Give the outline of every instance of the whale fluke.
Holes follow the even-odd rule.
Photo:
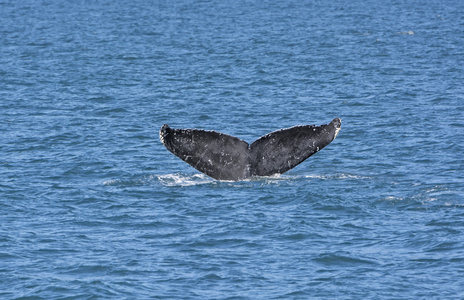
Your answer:
[[[166,123],[161,127],[159,135],[161,141],[168,150],[201,172],[215,179],[234,181],[243,180],[255,176],[270,176],[276,174],[282,174],[293,168],[332,142],[337,135],[341,127],[341,121],[338,117],[328,124],[319,126],[311,125],[296,126],[272,132],[259,138],[250,145],[246,142],[238,138],[218,132],[193,129],[172,129]]]

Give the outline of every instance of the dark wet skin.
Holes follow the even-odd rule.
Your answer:
[[[282,174],[293,168],[332,142],[337,135],[341,127],[341,122],[340,118],[336,118],[328,124],[319,126],[311,125],[297,126],[272,132],[258,139],[251,144],[232,136],[217,132],[194,129],[172,129],[167,124],[163,125],[160,131],[160,139],[168,150],[201,172],[217,180],[240,181],[255,176],[270,176],[276,174]]]

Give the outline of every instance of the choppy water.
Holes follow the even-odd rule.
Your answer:
[[[333,1],[0,1],[0,298],[7,299],[203,299],[464,298],[464,69],[464,5],[462,1]],[[336,117],[343,118],[342,130],[333,143],[285,175],[240,182],[219,182],[202,175],[167,151],[158,140],[158,130],[164,122],[176,128],[200,128],[232,134],[249,142],[271,131],[299,124],[324,124]]]

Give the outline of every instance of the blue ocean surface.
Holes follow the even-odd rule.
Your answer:
[[[0,299],[463,299],[464,293],[464,2],[459,0],[335,1],[130,1],[0,0]],[[168,151],[159,140],[158,131],[165,122],[174,128],[195,128],[219,131],[250,142],[269,132],[300,124],[326,124],[336,117],[342,118],[342,130],[330,145],[285,174],[236,182],[218,181],[200,173]]]

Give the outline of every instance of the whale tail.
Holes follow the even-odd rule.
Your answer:
[[[311,125],[297,126],[272,132],[258,139],[251,144],[232,136],[217,132],[194,129],[172,129],[167,124],[163,125],[160,131],[160,140],[168,150],[186,162],[199,171],[217,180],[229,180],[234,181],[241,180],[255,176],[270,176],[276,174],[281,174],[293,168],[332,142],[338,134],[341,127],[341,122],[340,118],[336,118],[328,124],[319,126]]]

